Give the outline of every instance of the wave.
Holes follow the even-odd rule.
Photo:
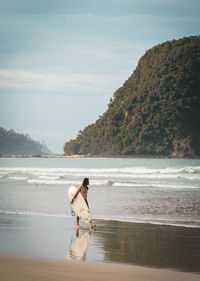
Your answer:
[[[18,176],[12,176],[8,178],[10,180],[23,181],[28,179],[28,177],[26,177],[20,176],[22,177]]]
[[[137,183],[123,182],[114,182],[110,185],[117,187],[130,187],[128,186],[133,187],[138,187],[136,186],[140,187],[138,186],[143,187],[149,187],[152,185],[148,184],[141,184]]]
[[[185,188],[189,188],[191,189],[196,188],[200,188],[200,186],[199,182],[195,183],[191,181],[192,182],[188,184],[184,184],[184,183],[180,181],[176,182],[164,181],[165,182],[152,181],[152,179],[164,179],[161,177],[156,178],[150,177],[152,178],[144,177],[145,181],[142,181],[140,177],[136,177],[134,178],[129,178],[128,182],[124,179],[120,180],[119,179],[91,179],[90,184],[91,186],[96,187],[100,186],[115,187],[139,187],[166,188],[178,188],[176,189]],[[32,178],[20,176],[12,176],[8,177],[7,175],[7,180],[8,180],[19,182],[23,182],[32,185],[59,185],[74,185],[78,186],[82,183],[81,182],[80,180],[69,179],[57,177],[49,176],[41,176],[38,178]],[[134,181],[130,180],[134,179]]]
[[[200,188],[200,166],[187,166],[180,168],[173,168],[169,167],[165,168],[136,167],[114,168],[44,168],[16,167],[12,168],[8,167],[0,167],[0,181],[11,181],[22,182],[34,185],[80,185],[82,178],[86,176],[90,178],[91,185],[96,186],[133,187],[152,187],[175,188]]]
[[[134,182],[136,183],[124,182],[114,182],[109,185],[111,185],[115,187],[143,187],[156,188],[179,189],[200,189],[200,185],[196,186],[192,185],[177,184],[163,183],[140,183]]]
[[[200,166],[185,166],[187,167],[177,168],[158,168],[136,167],[114,168],[59,168],[40,168],[18,167],[13,167],[15,168],[6,167],[0,168],[0,174],[15,173],[13,172],[29,173],[38,175],[53,174],[65,175],[66,174],[75,174],[80,173],[89,174],[87,173],[96,174],[103,174],[108,173],[108,174],[112,173],[116,174],[120,173],[125,174],[172,174],[177,173],[196,174],[200,174]]]
[[[36,179],[29,179],[27,182],[27,183],[32,184],[41,185],[39,184],[44,185],[68,185],[72,184],[76,185],[80,185],[80,181],[72,180],[50,180],[52,179],[47,180],[43,179],[45,180],[39,179],[40,180]],[[97,180],[92,182],[95,187],[95,185],[97,186],[106,185],[110,185],[110,182],[105,180]]]
[[[107,173],[95,169],[94,168],[95,172],[91,172],[92,169],[89,169],[83,172],[79,171],[81,169],[77,169],[76,172],[70,173],[68,169],[66,173],[62,172],[63,173],[56,171],[49,170],[45,171],[29,170],[19,170],[18,172],[14,169],[13,171],[9,170],[7,172],[3,171],[0,170],[0,177],[2,178],[15,179],[19,178],[20,179],[28,177],[31,178],[33,177],[38,178],[42,180],[58,180],[65,179],[69,177],[80,177],[82,178],[86,176],[86,175],[92,179],[97,178],[105,178],[114,179],[118,178],[122,179],[176,179],[180,178],[191,180],[200,180],[200,174],[196,173],[174,173],[176,172],[171,173],[163,172],[165,173],[156,172],[152,173],[152,171],[147,173],[129,173],[121,172],[111,173],[107,168]]]
[[[43,179],[45,180],[39,179],[41,180],[35,179],[31,179],[27,180],[27,183],[31,184],[42,185],[62,185],[75,184],[76,184],[76,185],[81,183],[79,181],[75,181],[59,180],[60,181],[54,180],[47,180]]]
[[[44,175],[46,176],[39,176],[39,179],[46,180],[58,180],[59,178],[59,176],[48,176]]]
[[[63,214],[53,214],[40,212],[30,211],[12,211],[0,210],[0,214],[16,215],[26,215],[41,216],[56,217],[60,217],[67,218],[71,217],[71,215]]]
[[[166,188],[179,188],[177,189],[184,188],[200,188],[200,185],[197,186],[193,185],[186,185],[178,183],[179,184],[161,183],[155,183],[151,182],[149,183],[133,182],[127,181],[129,182],[121,181],[99,180],[92,180],[91,182],[91,186],[96,187],[101,186],[105,186],[110,187],[108,186],[119,187],[147,187]],[[57,180],[52,178],[52,179],[47,177],[47,179],[28,179],[27,181],[25,177],[18,177],[18,181],[26,180],[27,183],[33,185],[74,185],[78,186],[82,183],[81,182],[77,180]]]
[[[121,178],[140,179],[174,179],[178,178],[189,179],[199,179],[200,181],[200,175],[180,174],[142,174],[107,174],[91,173],[92,174],[88,173],[87,174],[88,177],[92,177],[111,178]],[[78,175],[84,178],[85,174],[79,173]]]

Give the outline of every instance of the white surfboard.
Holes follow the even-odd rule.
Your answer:
[[[89,223],[91,219],[91,215],[88,207],[80,191],[74,200],[72,205],[73,209],[76,214],[83,222],[88,223]],[[71,202],[72,199],[74,195],[77,190],[78,189],[74,186],[70,186],[68,192],[69,201]]]

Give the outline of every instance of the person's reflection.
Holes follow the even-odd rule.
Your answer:
[[[75,241],[71,246],[71,248],[67,257],[67,259],[71,259],[80,261],[80,260],[84,261],[86,258],[86,254],[88,247],[88,243],[89,245],[90,237],[92,232],[91,230],[88,232],[84,232],[80,237],[79,234],[79,230],[76,230],[76,237]]]

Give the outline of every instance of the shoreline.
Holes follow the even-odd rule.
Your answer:
[[[80,280],[85,281],[122,281],[120,280],[129,281],[143,281],[148,279],[150,281],[169,281],[174,280],[189,281],[195,281],[199,280],[199,274],[181,272],[165,269],[154,269],[146,267],[108,263],[95,263],[59,261],[44,259],[36,259],[17,256],[0,255],[0,268],[2,280],[7,281],[20,280],[33,281],[35,280],[40,281],[49,281],[50,279],[53,281],[67,280],[74,281]]]
[[[200,156],[184,156],[156,155],[114,155],[110,156],[90,155],[77,155],[79,154],[71,155],[60,155],[54,154],[56,155],[2,155],[1,154],[0,159],[13,158],[43,158],[52,158],[52,159],[56,158],[77,159],[83,158],[96,159],[140,159],[192,159],[190,160],[196,159],[200,159]]]
[[[169,223],[163,222],[157,221],[159,222],[153,221],[155,222],[149,221],[129,220],[121,218],[111,218],[95,217],[94,215],[93,220],[98,221],[100,221],[122,223],[150,226],[171,227],[179,228],[200,229],[200,225],[187,225],[175,223]],[[67,219],[71,218],[71,215],[59,214],[51,214],[32,212],[21,212],[9,211],[1,212],[0,210],[0,215],[28,216],[44,217],[45,218],[46,217],[62,219]]]
[[[196,273],[200,274],[199,266],[200,258],[200,229],[137,223],[115,221],[93,220],[97,226],[96,231],[90,231],[88,225],[82,223],[80,231],[77,232],[75,228],[75,218],[68,218],[19,215],[4,215],[0,214],[0,227],[1,231],[0,240],[0,254],[22,256],[29,257],[35,259],[42,259],[64,261],[66,260],[76,262],[80,261],[92,263],[112,263],[121,265],[138,266],[146,267],[154,269],[168,269],[180,272]]]
[[[56,158],[95,158],[104,159],[108,158],[127,159],[200,159],[200,156],[193,156],[195,157],[187,156],[174,156],[156,155],[114,155],[110,156],[90,155],[59,155],[61,156],[56,156]]]

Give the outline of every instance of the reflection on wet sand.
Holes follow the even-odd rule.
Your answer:
[[[171,226],[144,224],[115,221],[97,220],[94,221],[98,226],[97,230],[92,232],[83,227],[80,231],[76,232],[73,228],[74,223],[71,218],[61,218],[46,216],[36,216],[20,215],[0,214],[0,253],[4,253],[18,255],[23,255],[33,257],[58,259],[85,260],[91,262],[114,262],[151,267],[164,268],[169,268],[183,271],[194,272],[200,272],[200,228],[191,228]],[[74,240],[71,240],[72,235]]]
[[[90,243],[91,231],[88,231],[84,232],[80,237],[79,232],[79,230],[76,230],[76,237],[75,241],[71,244],[71,248],[67,256],[67,259],[72,260],[82,261],[86,260],[86,255],[88,247],[89,241]]]
[[[108,261],[131,264],[143,266],[147,266],[161,268],[171,268],[184,271],[200,272],[200,229],[196,228],[189,228],[170,226],[133,223],[114,221],[98,221],[98,227],[101,231],[97,231],[94,235],[97,243],[100,242],[104,250],[104,260]]]
[[[169,268],[181,271],[200,273],[200,229],[196,228],[190,228],[170,226],[133,223],[116,221],[96,220],[99,228],[91,234],[91,231],[81,229],[80,234],[77,230],[75,240],[71,244],[66,259],[82,261],[96,261],[113,262],[158,268]]]

